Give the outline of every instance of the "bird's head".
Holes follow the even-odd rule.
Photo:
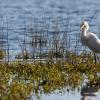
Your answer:
[[[87,21],[83,21],[81,24],[80,29],[83,30],[84,30],[84,29],[88,31],[89,29],[89,25]]]

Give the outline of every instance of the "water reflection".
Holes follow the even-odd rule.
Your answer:
[[[81,96],[82,96],[81,100],[91,100],[92,98],[96,97],[95,98],[99,95],[96,94],[99,92],[100,86],[100,81],[91,81],[85,85],[81,88]],[[96,100],[97,99],[95,99],[95,100]],[[90,99],[90,98],[91,98],[91,99]]]

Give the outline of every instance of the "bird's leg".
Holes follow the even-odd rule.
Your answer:
[[[96,54],[94,52],[94,59],[95,65],[97,61],[96,60]]]
[[[96,66],[97,61],[96,56],[96,55],[94,52],[94,62]],[[97,73],[95,69],[95,67],[94,68],[94,80],[97,76]]]

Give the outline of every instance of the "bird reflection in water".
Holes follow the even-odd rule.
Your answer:
[[[97,81],[94,82],[92,81],[88,83],[81,88],[81,96],[82,96],[81,100],[88,100],[92,100],[92,98],[90,99],[90,97],[95,97],[97,96],[97,93],[100,88],[100,82],[95,82]],[[96,99],[95,98],[95,100],[96,100]]]

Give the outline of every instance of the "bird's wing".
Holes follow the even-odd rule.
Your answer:
[[[88,46],[92,51],[100,53],[100,39],[95,35],[97,34],[92,33],[88,33],[88,43],[87,44]]]
[[[91,43],[100,42],[100,40],[97,36],[96,34],[92,33],[88,33],[87,37],[88,39]]]

